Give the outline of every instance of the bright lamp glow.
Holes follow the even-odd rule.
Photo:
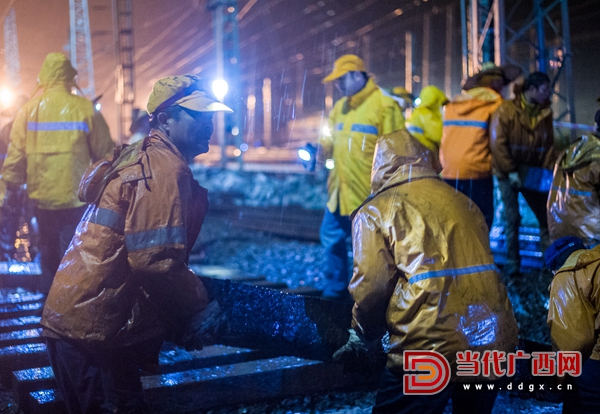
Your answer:
[[[330,170],[334,168],[334,160],[332,159],[327,159],[325,162],[325,167]]]
[[[305,161],[309,161],[311,160],[311,156],[310,152],[305,149],[299,149],[298,151],[298,155],[301,160]]]
[[[323,136],[327,137],[331,137],[332,136],[331,131],[329,127],[329,126],[326,125],[322,127],[322,132]]]
[[[95,107],[96,111],[100,111],[101,110],[101,106],[102,106],[100,102],[99,102],[95,104]]]
[[[420,98],[416,98],[414,102],[414,105],[417,106],[421,103],[421,99]]]
[[[13,99],[13,94],[9,89],[3,88],[0,92],[0,102],[5,105],[9,105],[12,103]]]
[[[212,90],[214,94],[217,98],[218,100],[222,101],[228,90],[228,85],[226,81],[222,79],[217,79],[212,82]]]

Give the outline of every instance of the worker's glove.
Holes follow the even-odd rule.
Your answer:
[[[349,370],[363,370],[369,366],[370,366],[374,358],[372,343],[368,343],[359,337],[354,329],[349,329],[350,336],[346,344],[340,348],[334,353],[332,358],[334,362],[341,363]]]
[[[308,142],[304,147],[301,147],[298,151],[298,155],[304,168],[308,171],[311,172],[315,171],[316,165],[317,151],[317,147]]]
[[[218,340],[220,336],[226,334],[230,329],[228,320],[217,301],[213,300],[205,309],[192,317],[180,338],[177,342],[177,344],[184,347],[188,351],[201,349],[205,346],[215,344]]]
[[[510,185],[514,190],[518,190],[522,187],[522,183],[518,172],[512,172],[508,174],[508,178]]]

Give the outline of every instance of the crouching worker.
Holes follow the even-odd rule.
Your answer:
[[[457,352],[478,351],[481,358],[485,351],[513,352],[517,344],[517,326],[505,287],[494,264],[489,245],[488,230],[482,213],[468,198],[439,179],[440,167],[435,156],[403,130],[380,137],[375,152],[371,181],[372,194],[357,211],[353,220],[354,272],[348,289],[354,300],[351,338],[349,342],[334,354],[334,361],[347,362],[371,341],[379,339],[388,331],[390,345],[388,350],[387,365],[382,376],[373,413],[442,413],[451,397],[454,413],[491,413],[497,392],[466,392],[459,382],[486,382],[498,379],[493,372],[486,376],[457,376]],[[410,350],[436,351],[449,362],[450,381],[444,389],[432,395],[417,395],[403,391],[403,376],[407,373],[403,353]]]
[[[600,246],[587,251],[582,239],[571,236],[564,236],[553,242],[546,252],[545,257],[546,265],[555,275],[550,288],[550,298],[547,322],[549,326],[553,345],[560,351],[581,351],[583,364],[581,375],[571,379],[574,385],[573,390],[564,392],[563,413],[587,414],[600,412],[600,338],[598,332],[600,321],[600,282],[599,278],[600,260]]]
[[[162,78],[155,84],[147,103],[153,128],[145,139],[117,150],[112,158],[100,161],[88,169],[79,187],[79,199],[91,204],[81,221],[53,282],[43,311],[42,324],[54,373],[69,413],[145,413],[149,410],[144,400],[139,371],[157,367],[159,350],[165,338],[191,350],[213,342],[227,322],[216,301],[211,303],[202,282],[187,266],[191,248],[199,233],[207,208],[207,191],[194,180],[189,165],[195,156],[208,151],[209,140],[213,131],[212,118],[215,111],[232,111],[211,96],[202,86],[199,78],[189,75]]]

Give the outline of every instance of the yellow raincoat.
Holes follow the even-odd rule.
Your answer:
[[[448,100],[444,93],[438,88],[434,86],[426,86],[421,92],[419,96],[420,102],[417,107],[413,110],[412,115],[406,123],[407,130],[421,143],[437,155],[439,148],[442,136],[442,113],[441,108]]]
[[[512,352],[517,344],[517,326],[507,294],[492,257],[486,224],[481,213],[466,196],[447,185],[438,176],[440,168],[435,156],[403,130],[378,139],[372,175],[372,195],[357,212],[353,221],[354,271],[349,290],[355,302],[352,325],[359,335],[368,340],[378,338],[387,330],[391,336],[387,367],[398,375],[402,366],[402,351],[407,350],[432,350],[441,353],[450,363],[453,376],[456,372],[456,352],[468,350],[479,351],[492,350]],[[461,377],[463,381],[474,380],[478,377]]]
[[[559,157],[555,165],[553,180],[547,203],[547,216],[550,239],[554,241],[564,236],[575,236],[583,240],[586,246],[594,246],[600,243],[600,139],[590,135],[582,137],[568,147]]]
[[[598,326],[600,326],[600,280],[597,275],[600,270],[600,246],[590,250],[580,250],[572,253],[561,268],[557,271],[550,287],[550,299],[547,320],[550,330],[552,342],[560,351],[581,351],[584,358],[590,357],[595,360],[600,360],[600,338],[598,334]]]
[[[74,83],[75,71],[65,56],[59,53],[51,53],[45,60],[39,75],[38,86],[44,89],[43,93],[27,102],[17,115],[11,133],[11,141],[1,174],[4,182],[8,188],[14,188],[26,183],[29,198],[33,200],[38,208],[52,210],[75,208],[85,204],[77,198],[77,191],[80,180],[89,165],[109,154],[114,146],[107,124],[101,114],[95,110],[91,101],[69,93]]]
[[[405,128],[404,119],[399,106],[393,99],[382,92],[371,78],[365,87],[356,94],[349,98],[345,97],[336,102],[329,116],[329,125],[331,132],[331,136],[321,137],[320,145],[323,150],[320,158],[333,158],[335,165],[331,171],[328,181],[328,192],[329,196],[327,207],[331,212],[335,212],[339,206],[341,216],[348,216],[366,199],[370,192],[369,185],[369,180],[376,140],[381,135]]]

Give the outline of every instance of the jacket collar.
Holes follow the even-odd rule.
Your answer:
[[[354,109],[358,108],[368,97],[378,89],[378,87],[373,80],[369,78],[364,88],[351,97],[348,97],[344,103],[344,111],[347,112]]]

